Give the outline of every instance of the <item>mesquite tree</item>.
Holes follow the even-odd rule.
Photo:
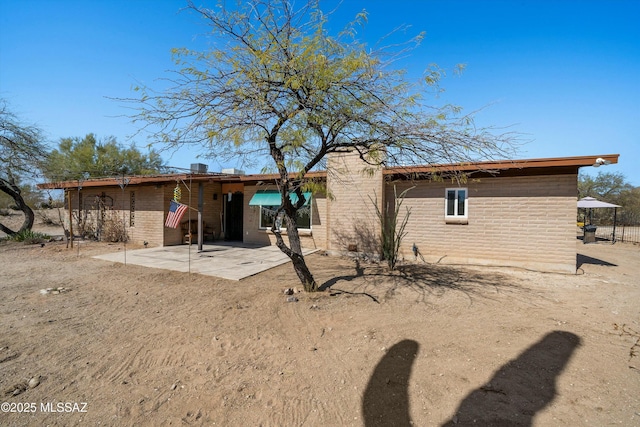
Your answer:
[[[0,191],[4,192],[14,200],[16,207],[24,213],[24,220],[19,230],[12,230],[0,223],[0,230],[11,236],[30,229],[33,225],[34,219],[34,212],[25,201],[20,186],[20,178],[31,177],[43,166],[47,156],[47,148],[41,141],[41,132],[36,126],[23,124],[7,107],[6,102],[0,99]]]
[[[277,214],[282,213],[288,231],[289,247],[274,224],[273,230],[279,248],[291,258],[295,270],[306,291],[317,290],[317,285],[303,257],[295,219],[297,211],[305,204],[304,190],[306,173],[324,166],[329,153],[355,150],[373,167],[388,164],[424,163],[429,164],[487,159],[503,153],[510,145],[510,137],[474,127],[472,118],[461,114],[458,107],[437,108],[426,104],[424,94],[437,85],[441,75],[440,69],[431,67],[426,71],[424,79],[416,85],[406,81],[404,71],[394,69],[395,60],[421,40],[422,34],[393,49],[372,50],[356,39],[356,27],[366,23],[366,12],[360,13],[340,34],[330,34],[326,27],[329,16],[323,13],[317,1],[310,1],[297,10],[286,0],[252,0],[229,7],[223,2],[211,9],[189,3],[188,8],[200,15],[210,27],[212,40],[208,51],[194,51],[184,48],[173,50],[178,70],[168,80],[168,89],[156,91],[148,87],[136,87],[141,96],[132,100],[141,103],[139,114],[133,116],[156,138],[172,148],[192,143],[206,148],[212,157],[244,159],[268,158],[280,177],[277,182],[282,202]]]

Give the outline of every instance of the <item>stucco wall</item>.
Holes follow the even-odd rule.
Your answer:
[[[393,200],[393,188],[395,184],[398,193],[409,187],[416,185],[406,196],[403,205],[412,209],[401,251],[401,256],[408,260],[415,260],[411,246],[415,243],[425,260],[429,262],[516,266],[539,270],[575,273],[576,262],[575,219],[577,192],[577,176],[573,174],[547,176],[484,178],[460,186],[468,188],[468,224],[445,224],[445,189],[458,186],[450,183],[411,182],[403,181],[386,184],[387,200]]]

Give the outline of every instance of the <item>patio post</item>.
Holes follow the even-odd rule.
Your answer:
[[[199,182],[198,193],[198,251],[203,251],[203,219],[202,219],[204,200],[204,187],[202,182]]]

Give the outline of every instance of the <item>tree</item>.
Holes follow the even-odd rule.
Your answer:
[[[597,176],[594,178],[586,174],[579,174],[578,184],[579,198],[588,197],[593,197],[611,203],[615,203],[615,199],[623,192],[633,188],[627,181],[622,173],[598,172]]]
[[[602,172],[598,172],[595,178],[589,175],[581,173],[578,178],[578,186],[579,198],[588,197],[593,197],[599,200],[614,204],[621,206],[616,213],[618,222],[629,224],[638,224],[640,221],[640,187],[633,187],[626,179],[622,173]],[[591,218],[597,223],[603,224],[608,223],[613,223],[614,210],[610,209],[596,209],[591,212]]]
[[[26,230],[30,230],[34,221],[34,212],[24,199],[20,183],[22,178],[29,177],[35,177],[38,170],[42,167],[47,156],[47,148],[41,141],[41,131],[35,125],[27,125],[20,122],[16,115],[10,112],[5,101],[0,99],[0,190],[13,199],[16,207],[24,213],[24,220],[19,230],[15,231],[0,223],[0,230],[8,235],[13,236]]]
[[[158,153],[152,149],[147,156],[133,146],[126,148],[118,144],[115,138],[111,137],[98,142],[94,134],[89,134],[82,138],[62,138],[57,149],[53,150],[50,155],[46,172],[47,178],[53,181],[59,181],[72,180],[87,177],[101,177],[118,175],[122,173],[137,175],[143,175],[156,173],[163,167],[163,162]]]
[[[252,0],[233,9],[222,3],[214,9],[197,7],[189,0],[188,7],[206,20],[214,38],[211,49],[202,53],[184,48],[174,50],[176,64],[181,67],[169,81],[170,88],[159,92],[147,87],[136,87],[140,95],[140,111],[133,119],[144,122],[143,128],[169,147],[178,148],[186,143],[207,147],[211,157],[242,160],[269,157],[279,176],[277,182],[282,202],[277,213],[283,213],[289,239],[288,247],[274,224],[273,230],[278,247],[291,258],[295,270],[306,291],[317,290],[317,285],[303,258],[295,219],[296,213],[306,202],[303,191],[309,184],[305,179],[307,172],[325,166],[327,154],[355,150],[372,168],[386,164],[425,163],[429,164],[476,160],[504,154],[512,141],[509,135],[495,136],[487,129],[476,129],[471,116],[462,114],[459,108],[451,106],[439,108],[427,105],[420,93],[436,88],[443,71],[435,67],[429,68],[421,86],[406,82],[404,71],[392,69],[394,61],[422,39],[422,33],[396,49],[371,50],[355,38],[357,26],[366,23],[366,13],[362,12],[341,32],[333,37],[327,29],[328,16],[322,13],[317,1],[311,1],[296,11],[287,0]]]

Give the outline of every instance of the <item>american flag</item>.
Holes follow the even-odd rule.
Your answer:
[[[165,226],[171,228],[178,228],[179,223],[182,218],[188,207],[188,206],[177,202],[171,199],[170,205],[169,212],[166,219]]]

